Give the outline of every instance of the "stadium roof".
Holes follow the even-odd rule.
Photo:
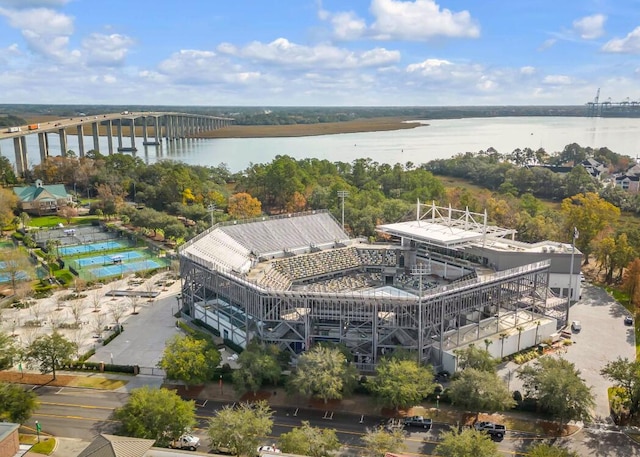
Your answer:
[[[473,213],[467,209],[463,211],[433,205],[422,205],[418,202],[415,220],[377,226],[377,230],[391,235],[449,248],[461,245],[482,241],[487,238],[501,238],[515,235],[516,230],[487,225],[487,214]],[[420,212],[426,208],[425,213]]]

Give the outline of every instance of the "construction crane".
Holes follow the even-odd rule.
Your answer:
[[[600,88],[598,88],[596,95],[593,102],[588,102],[587,104],[589,108],[589,115],[592,116],[597,116],[600,107],[599,104]]]

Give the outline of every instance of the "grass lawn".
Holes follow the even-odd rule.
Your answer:
[[[29,223],[29,227],[37,227],[41,228],[48,227],[55,227],[61,223],[66,226],[67,224],[66,219],[56,215],[33,217]],[[98,220],[98,216],[83,216],[81,217],[75,217],[71,219],[70,225],[84,225],[91,224],[94,220]]]
[[[53,451],[56,445],[56,439],[52,437],[44,437],[40,436],[40,442],[33,445],[33,446],[30,450],[30,452],[46,455],[50,455]]]

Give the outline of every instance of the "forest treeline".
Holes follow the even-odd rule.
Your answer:
[[[297,159],[287,156],[276,156],[270,163],[252,164],[240,173],[231,173],[224,164],[214,167],[195,166],[173,161],[163,161],[147,165],[138,157],[123,154],[103,155],[92,150],[80,159],[74,155],[51,157],[28,171],[26,182],[42,179],[46,183],[64,183],[69,190],[74,189],[80,198],[92,198],[91,210],[109,217],[119,217],[137,226],[152,230],[161,230],[166,238],[182,242],[209,227],[212,222],[327,208],[340,221],[342,214],[342,200],[338,191],[345,191],[344,210],[346,229],[354,236],[377,237],[376,225],[415,218],[417,201],[487,213],[492,224],[517,229],[519,240],[529,242],[546,240],[571,241],[574,225],[582,233],[577,243],[587,261],[592,252],[597,258],[612,256],[617,242],[636,250],[640,245],[640,231],[634,226],[617,223],[621,210],[640,213],[640,198],[592,177],[583,166],[573,166],[591,157],[605,165],[604,175],[624,170],[634,163],[631,158],[614,153],[606,148],[593,149],[571,144],[558,153],[549,154],[542,150],[518,149],[504,156],[492,150],[460,154],[448,159],[435,160],[419,165],[411,163],[384,164],[363,157],[352,162],[332,162],[318,158]],[[0,157],[0,175],[7,187],[18,183],[8,159]],[[445,187],[442,176],[461,178],[482,187],[480,191],[465,186]],[[572,167],[569,173],[556,173],[541,165],[562,165]],[[619,255],[615,265],[621,265],[627,256]],[[546,200],[556,201],[562,205],[549,205]],[[600,248],[603,239],[608,243],[606,249]]]

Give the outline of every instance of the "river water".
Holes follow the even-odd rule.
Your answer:
[[[253,163],[268,163],[278,155],[288,155],[298,159],[315,158],[346,162],[361,158],[370,158],[376,162],[390,164],[412,162],[417,165],[439,158],[448,158],[460,152],[477,152],[492,147],[501,153],[508,153],[517,148],[543,148],[550,153],[560,151],[568,144],[573,143],[593,147],[606,147],[620,154],[636,157],[640,152],[640,118],[519,117],[501,117],[497,118],[475,118],[422,121],[425,125],[412,129],[389,131],[287,138],[197,139],[163,142],[162,147],[142,146],[142,139],[136,139],[137,155],[148,163],[169,159],[196,165],[216,166],[224,162],[232,172],[242,171]],[[40,163],[37,135],[28,135],[27,140],[28,161],[31,166]],[[13,142],[0,140],[0,152],[14,162]],[[49,135],[50,155],[60,155],[60,145],[56,134]],[[68,137],[68,148],[78,152],[77,135]],[[100,137],[101,153],[108,151],[106,137]],[[93,148],[92,138],[85,135],[85,151]],[[124,138],[124,146],[130,146],[130,139]]]

